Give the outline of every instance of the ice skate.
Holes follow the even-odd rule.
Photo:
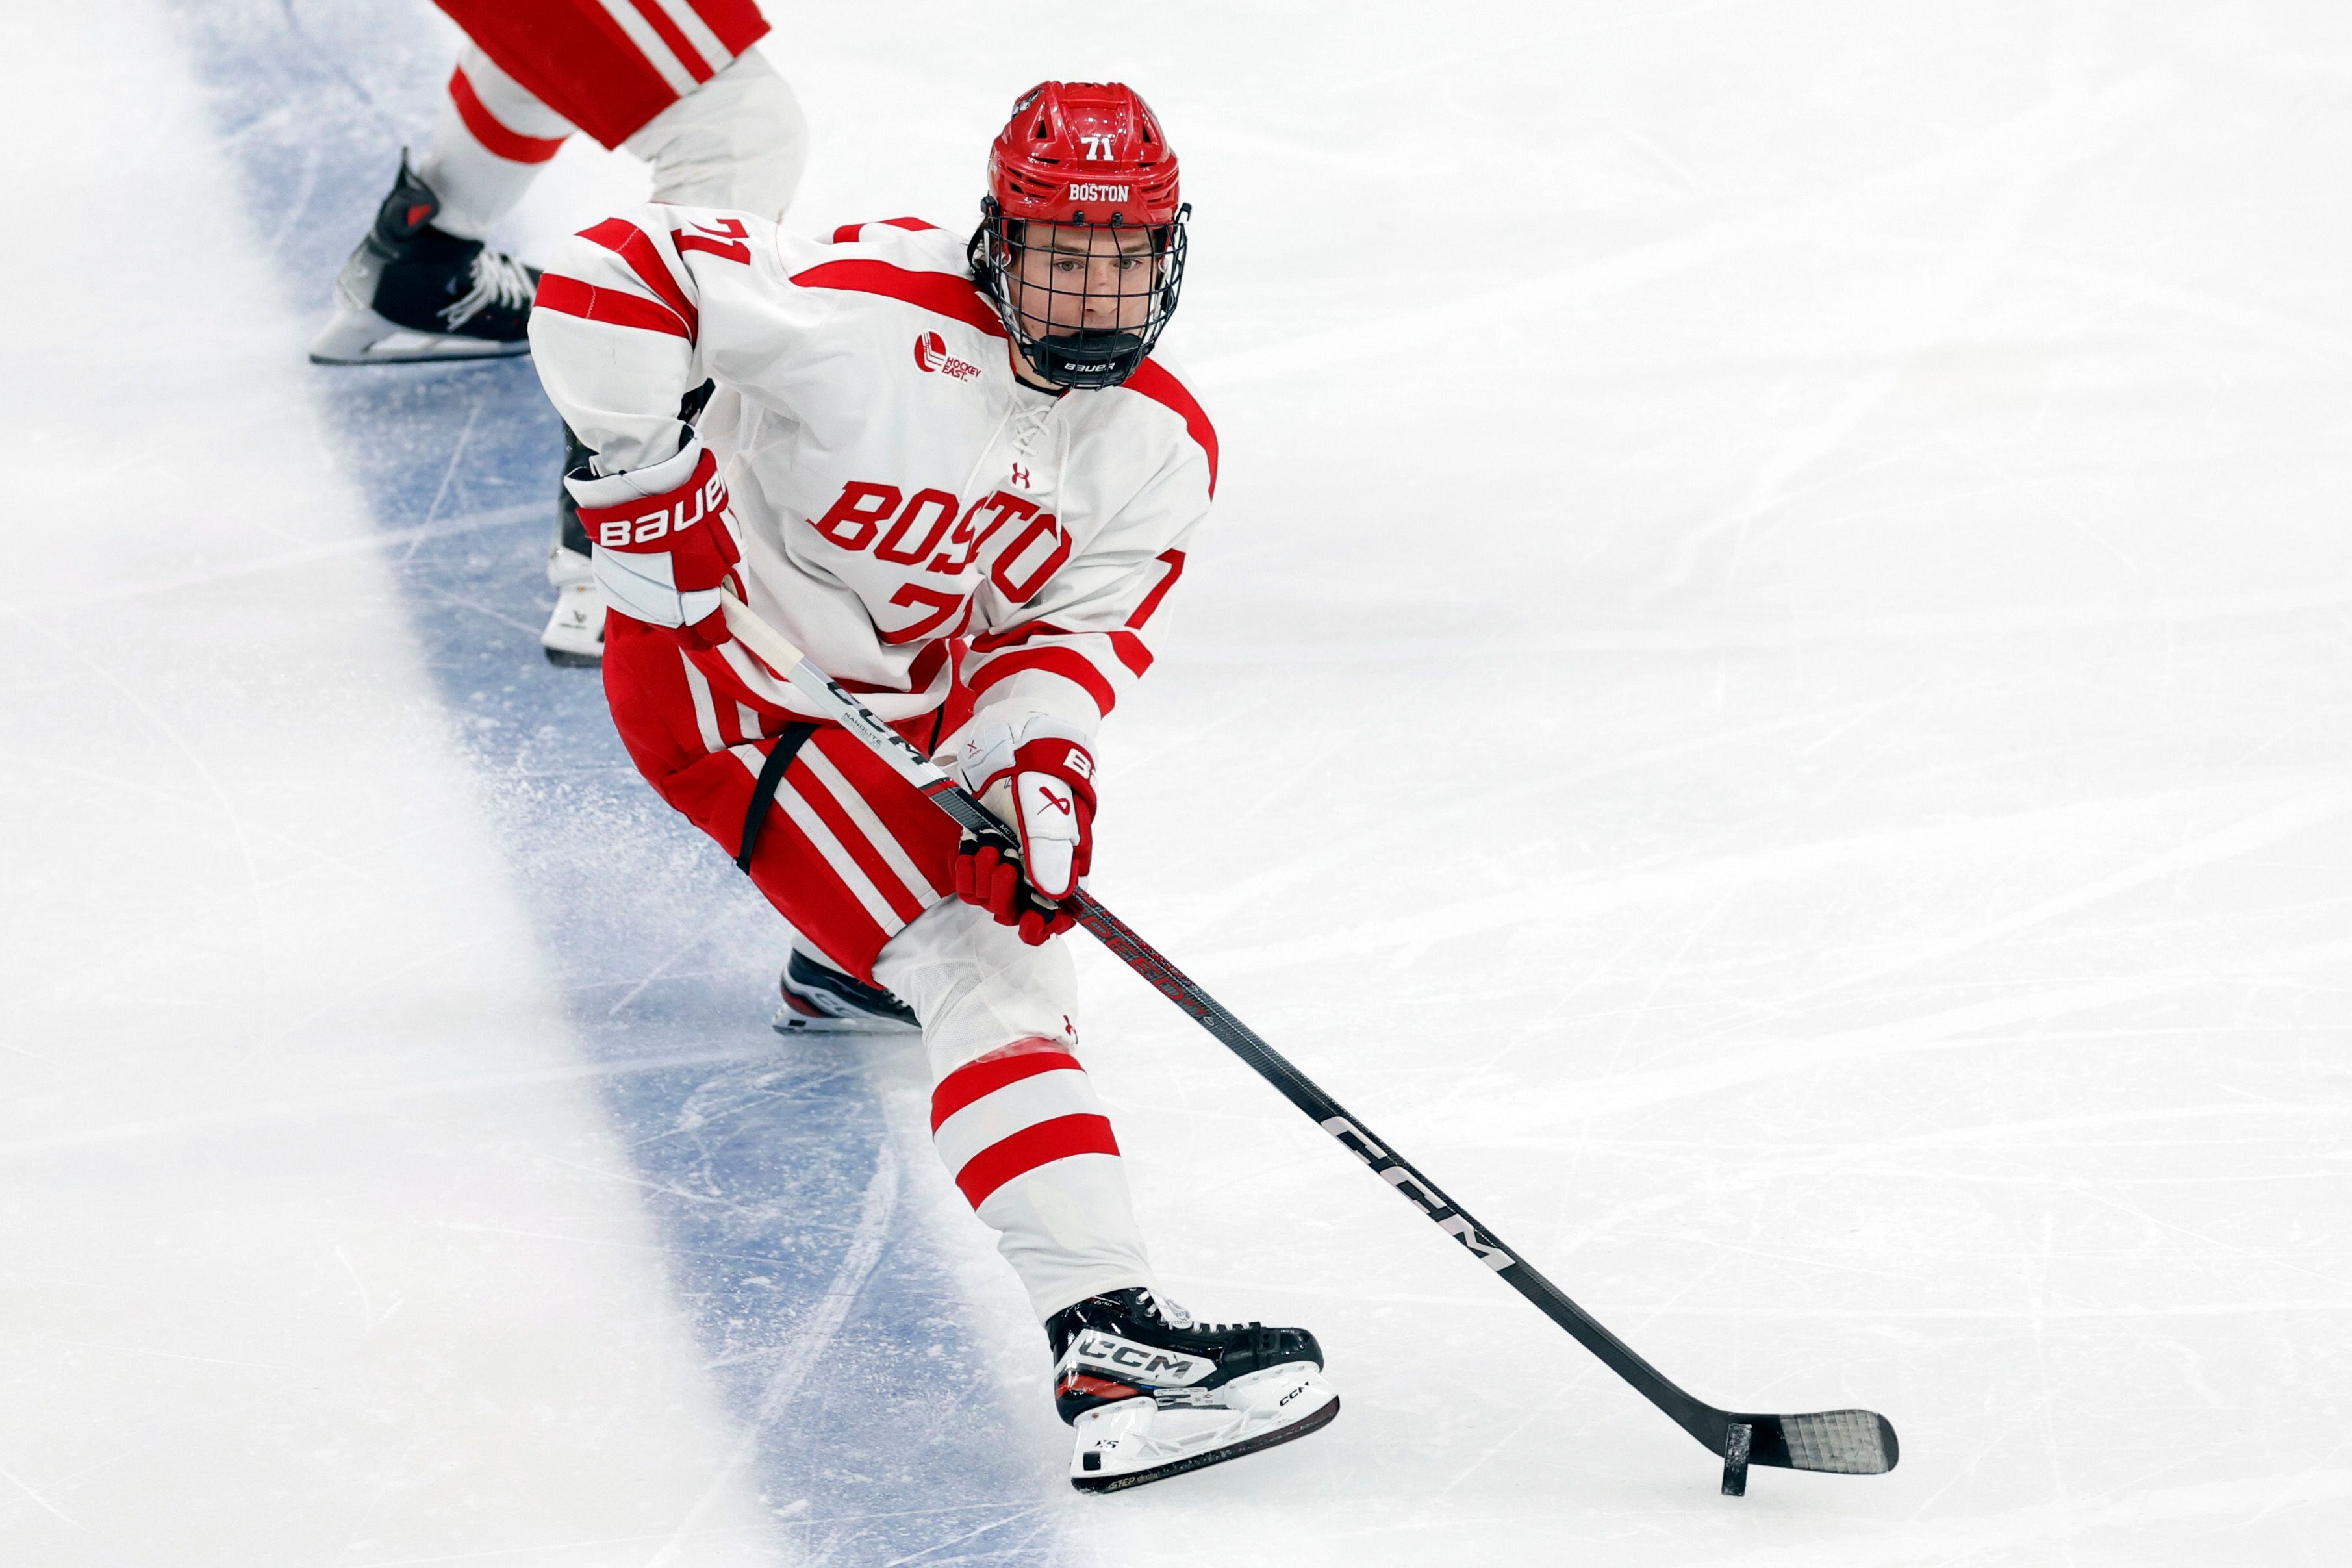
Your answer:
[[[404,153],[397,179],[367,234],[338,275],[335,289],[337,314],[313,342],[309,358],[321,364],[359,364],[510,356],[529,352],[526,326],[540,272],[475,240],[457,237],[433,226],[441,204],[434,190],[413,173]]]
[[[1055,1315],[1046,1328],[1056,1358],[1055,1391],[1057,1411],[1076,1428],[1069,1479],[1085,1492],[1123,1489],[1241,1457],[1307,1436],[1337,1417],[1339,1398],[1321,1379],[1322,1352],[1311,1331],[1297,1328],[1196,1324],[1183,1310],[1145,1289],[1130,1289],[1077,1303]]]
[[[918,1032],[920,1026],[912,1010],[889,991],[860,981],[795,944],[781,980],[782,1005],[772,1022],[775,1029],[782,1034],[821,1033],[891,1034]]]
[[[591,544],[579,521],[577,505],[566,486],[559,480],[556,530],[547,563],[547,579],[557,595],[541,639],[547,660],[559,667],[598,668],[603,660],[607,603],[594,583]],[[593,454],[567,424],[563,473],[593,476]]]

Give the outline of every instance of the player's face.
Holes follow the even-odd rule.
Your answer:
[[[1029,225],[1013,268],[1013,301],[1027,331],[1034,336],[1071,335],[1081,330],[1141,331],[1150,320],[1159,274],[1149,231],[1141,227]]]

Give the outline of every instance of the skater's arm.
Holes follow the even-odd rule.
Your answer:
[[[1187,440],[1174,444],[1160,469],[1092,539],[1058,541],[1043,535],[1001,562],[982,599],[991,629],[976,637],[965,673],[976,697],[976,715],[1017,721],[1030,715],[1048,715],[1087,738],[1150,665],[1150,626],[1183,573],[1191,538],[1210,508],[1210,462],[1200,444]],[[1012,597],[1066,543],[1068,557],[1026,596]]]
[[[670,460],[691,438],[682,401],[707,379],[738,380],[745,367],[772,366],[787,357],[822,304],[799,299],[782,271],[775,226],[747,214],[651,204],[590,227],[567,240],[540,284],[529,327],[535,363],[550,399],[596,457],[597,475],[624,473]]]

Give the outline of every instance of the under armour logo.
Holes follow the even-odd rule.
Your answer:
[[[1056,796],[1049,787],[1041,784],[1036,788],[1044,805],[1051,806],[1066,815],[1072,814],[1072,804],[1070,799]]]
[[[1028,488],[1031,482],[1030,471],[1017,463],[1012,466],[1011,470],[1012,480],[1015,486],[1024,489]]]

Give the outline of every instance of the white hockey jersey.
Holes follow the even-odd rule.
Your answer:
[[[751,215],[650,205],[572,237],[541,283],[529,334],[548,395],[610,474],[662,461],[680,449],[680,400],[709,377],[719,388],[698,426],[719,459],[743,534],[746,599],[836,679],[891,721],[932,712],[961,679],[979,709],[1053,714],[1089,734],[1152,659],[1142,633],[1183,568],[1188,538],[1211,506],[1217,438],[1199,403],[1167,367],[1150,360],[1122,387],[1049,395],[1018,381],[997,314],[969,277],[961,238],[912,218],[844,228],[829,243],[791,236]],[[791,690],[739,643],[719,655],[762,707],[805,714]]]

